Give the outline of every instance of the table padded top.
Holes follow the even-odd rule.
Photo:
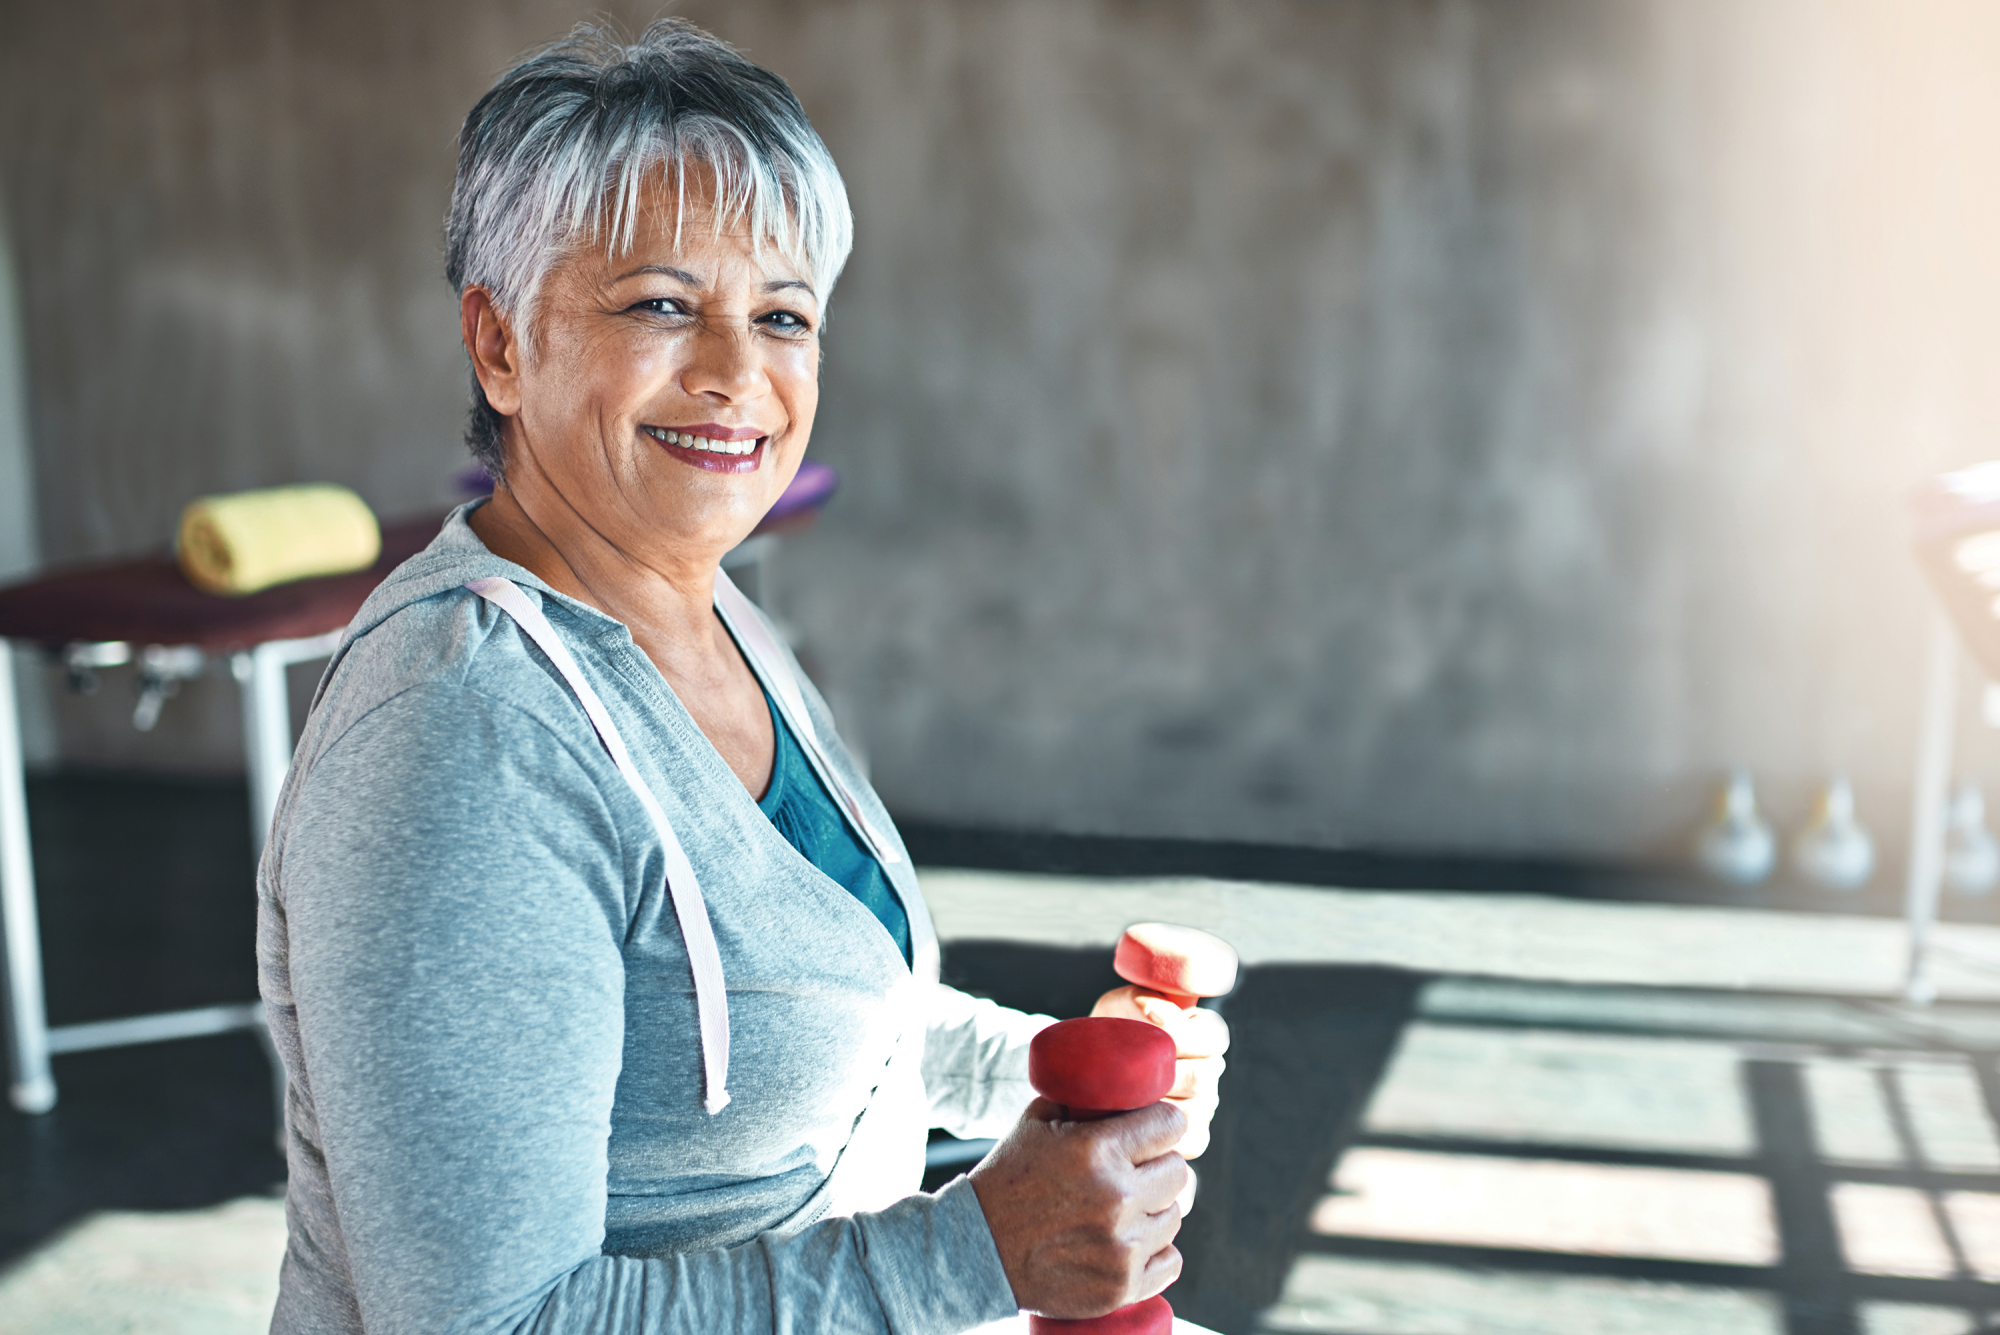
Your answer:
[[[72,567],[0,590],[0,637],[58,645],[78,641],[128,641],[141,644],[192,645],[213,652],[237,650],[274,640],[315,636],[343,628],[389,571],[427,545],[439,530],[443,516],[431,515],[382,525],[382,552],[372,567],[351,573],[297,581],[239,597],[213,595],[194,588],[168,554]]]
[[[0,637],[57,646],[80,641],[126,641],[139,644],[190,645],[211,652],[235,651],[270,641],[321,635],[345,627],[383,577],[435,538],[444,516],[428,515],[384,524],[380,557],[366,570],[293,582],[241,597],[216,596],[194,588],[169,554],[84,565],[56,571],[0,590]],[[838,483],[834,469],[809,461],[758,528],[757,533],[794,531],[811,523]]]

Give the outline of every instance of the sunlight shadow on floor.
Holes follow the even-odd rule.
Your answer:
[[[0,1335],[264,1335],[277,1294],[279,1261],[285,1248],[284,1208],[277,1198],[246,1198],[205,1210],[161,1213],[107,1212],[91,1215],[0,1274]]]

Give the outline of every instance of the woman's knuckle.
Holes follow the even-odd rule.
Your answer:
[[[1107,1268],[1096,1275],[1096,1281],[1091,1287],[1091,1301],[1100,1313],[1110,1311],[1124,1304],[1132,1285],[1132,1275],[1127,1266],[1121,1265],[1115,1268]]]

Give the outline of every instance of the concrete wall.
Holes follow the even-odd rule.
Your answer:
[[[1650,856],[1675,849],[1723,766],[1750,764],[1785,817],[1832,768],[1855,773],[1866,817],[1894,830],[1906,797],[1925,601],[1902,549],[1901,492],[1929,470],[1987,455],[2000,413],[2000,12],[1975,0],[1262,0],[1165,5],[1098,0],[749,2],[683,8],[792,80],[848,175],[860,243],[833,305],[818,449],[847,479],[836,505],[783,569],[780,597],[900,810],[973,823],[1415,848]],[[0,169],[22,267],[43,551],[56,561],[157,547],[192,494],[313,477],[349,482],[390,515],[442,503],[454,465],[464,370],[437,258],[456,121],[507,58],[583,12],[562,3],[171,3],[105,15],[86,6],[0,5]],[[220,681],[192,689],[148,740],[96,702],[61,707],[65,754],[79,763],[228,765],[235,707]],[[1976,737],[1967,764],[2000,780],[2000,756]]]

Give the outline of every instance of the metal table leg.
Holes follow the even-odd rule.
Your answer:
[[[283,1109],[284,1074],[265,1029],[261,1003],[249,1002],[51,1027],[47,1025],[12,652],[0,639],[0,964],[4,964],[10,1100],[17,1109],[33,1114],[50,1111],[58,1097],[50,1066],[50,1055],[250,1029],[257,1031],[272,1061],[275,1089]],[[290,664],[325,657],[339,647],[340,631],[323,636],[271,642],[232,656],[231,665],[242,690],[254,846],[262,852],[293,751],[285,670]]]
[[[254,849],[261,855],[277,809],[280,794],[295,749],[286,676],[287,666],[330,656],[338,647],[344,631],[321,636],[268,642],[230,656],[232,674],[240,685],[245,750],[250,791]]]
[[[338,647],[342,631],[308,639],[270,642],[231,656],[231,670],[240,687],[245,749],[249,783],[253,846],[260,857],[268,838],[294,750],[286,669],[291,664],[328,656]],[[278,1116],[277,1139],[280,1152],[285,1152],[286,1072],[260,1010],[255,1028],[272,1073],[274,1104]]]
[[[1947,807],[1953,752],[1958,644],[1944,612],[1937,611],[1930,636],[1926,684],[1914,782],[1905,912],[1908,929],[1908,964],[1905,988],[1907,1000],[1925,1006],[1936,999],[1936,985],[1930,969],[1931,941],[1940,903],[1947,832]]]
[[[4,955],[10,1102],[23,1113],[38,1114],[50,1111],[56,1100],[45,1011],[38,922],[27,810],[12,645],[0,638],[0,946]]]
[[[254,852],[260,857],[265,845],[292,750],[285,660],[271,652],[272,646],[264,645],[230,656],[231,671],[239,684]]]

